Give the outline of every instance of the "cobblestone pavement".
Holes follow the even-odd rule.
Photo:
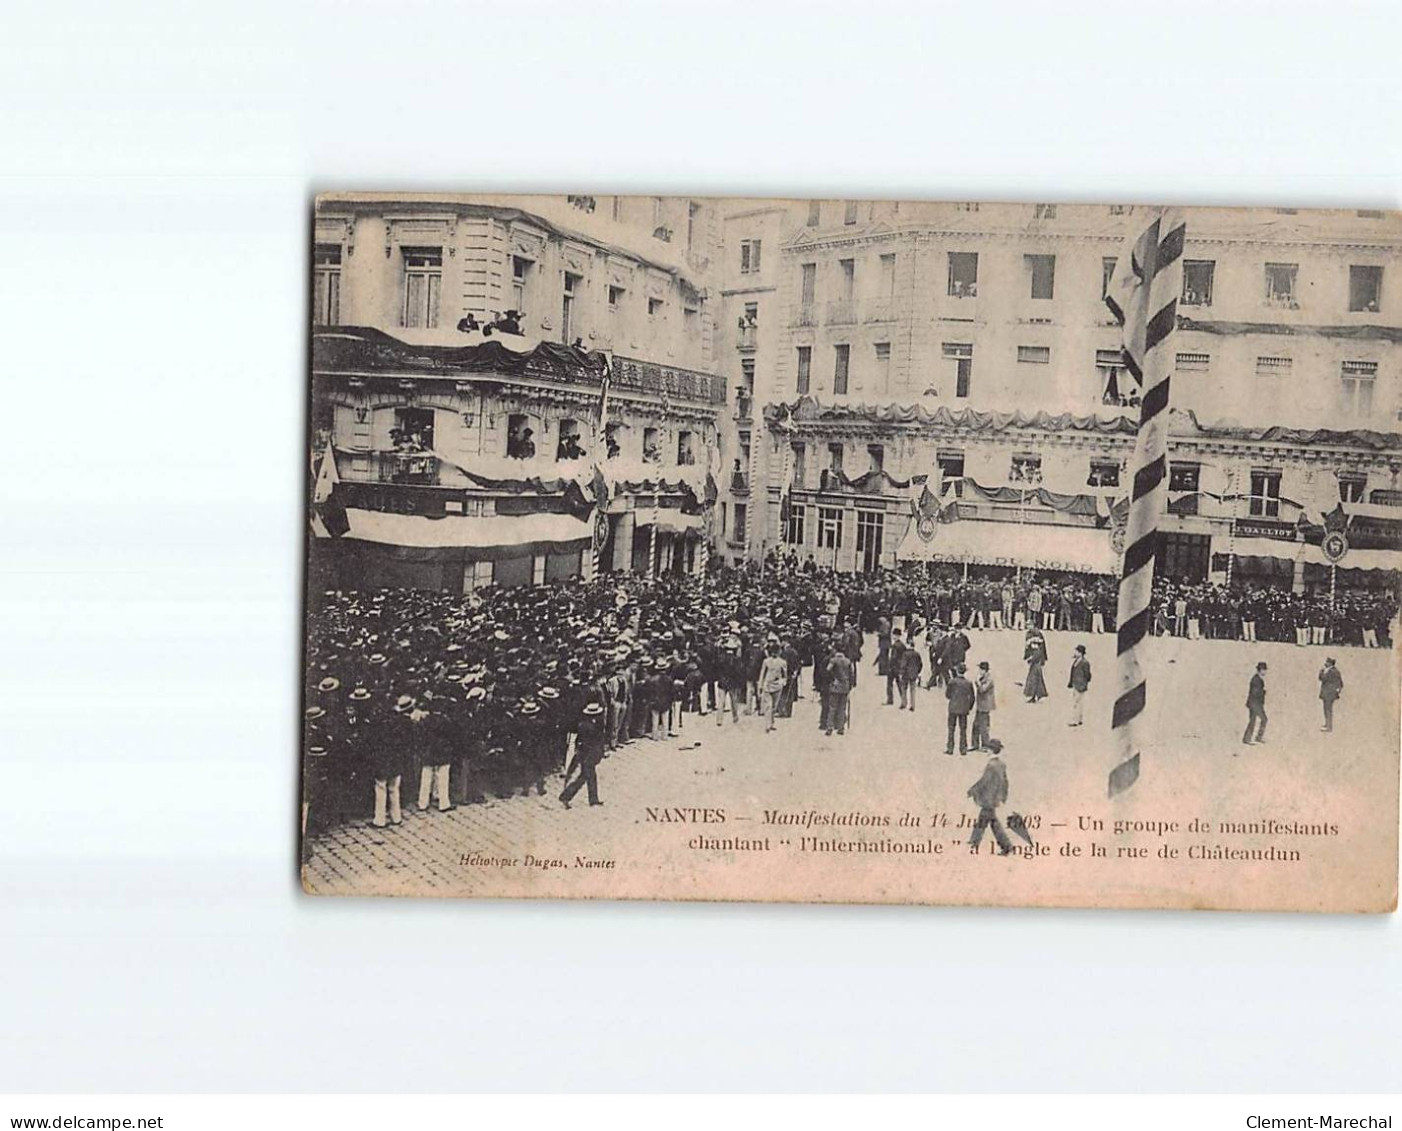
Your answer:
[[[312,840],[303,883],[312,893],[585,895],[758,898],[778,888],[792,888],[790,898],[981,898],[929,887],[945,878],[912,873],[908,887],[882,888],[867,861],[810,860],[777,838],[735,868],[738,851],[712,851],[703,838],[785,836],[762,821],[765,809],[859,810],[891,814],[944,812],[955,822],[970,808],[964,793],[983,769],[982,755],[945,757],[945,703],[941,689],[919,692],[914,713],[884,705],[884,682],[872,668],[875,642],[869,639],[852,704],[852,726],[847,735],[826,737],[816,728],[818,705],[810,689],[772,735],[755,715],[717,727],[713,717],[687,716],[680,739],[635,740],[598,767],[602,807],[589,807],[582,791],[567,812],[556,799],[561,779],[547,781],[547,795],[504,799],[424,814],[406,803],[403,826],[377,829],[366,823],[345,824]],[[1155,641],[1143,776],[1113,813],[1128,816],[1182,812],[1185,804],[1251,816],[1332,813],[1344,819],[1387,806],[1395,789],[1396,674],[1391,652],[1168,639]],[[969,669],[989,659],[999,688],[991,732],[1004,742],[1011,787],[1008,809],[1047,817],[1038,838],[1055,847],[1071,833],[1079,813],[1104,813],[1106,773],[1116,760],[1108,728],[1114,688],[1113,637],[1048,633],[1050,698],[1032,706],[1022,698],[1021,633],[973,632]],[[1242,747],[1246,683],[1258,658],[1270,662],[1270,744]],[[1337,655],[1347,686],[1333,734],[1321,735],[1316,673],[1326,653]],[[1070,728],[1067,677],[1072,647],[1086,641],[1095,673],[1081,728]],[[655,810],[679,806],[724,808],[728,819],[721,826],[655,823]],[[467,857],[513,860],[511,873],[467,863]],[[943,849],[957,852],[964,836],[950,828]],[[575,870],[595,859],[613,864],[596,874]],[[994,876],[982,896],[997,896],[1004,878]],[[405,801],[416,799],[417,783],[405,780]]]

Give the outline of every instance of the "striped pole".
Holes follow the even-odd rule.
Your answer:
[[[1123,329],[1122,361],[1141,390],[1141,408],[1133,459],[1132,489],[1117,607],[1117,681],[1112,723],[1117,762],[1108,779],[1108,796],[1113,797],[1134,785],[1140,775],[1142,717],[1147,701],[1147,680],[1143,670],[1142,653],[1151,624],[1152,583],[1159,540],[1159,521],[1167,498],[1167,450],[1172,360],[1170,336],[1176,321],[1176,304],[1181,291],[1184,224],[1180,213],[1155,209],[1145,229],[1131,236],[1118,260],[1105,302]]]
[[[658,575],[657,545],[660,514],[660,497],[662,484],[661,465],[661,452],[659,457],[654,490],[649,539],[649,576],[654,578]],[[661,421],[664,427],[669,417],[669,400],[665,388],[662,394],[662,406]]]

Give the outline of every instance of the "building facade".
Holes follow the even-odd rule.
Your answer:
[[[400,585],[456,591],[554,580],[601,571],[692,571],[704,568],[709,552],[726,388],[714,371],[715,312],[709,276],[719,236],[714,208],[706,202],[652,198],[388,196],[346,194],[320,197],[315,218],[312,390],[314,497],[339,515],[331,525],[320,521],[314,566],[336,585]]]
[[[751,557],[776,549],[847,569],[867,570],[906,559],[1113,573],[1117,509],[1135,430],[1137,395],[1119,366],[1119,332],[1102,300],[1125,234],[1144,219],[1132,207],[816,202],[783,211],[779,255],[768,254],[765,296],[777,324],[755,377],[765,425],[753,477],[766,486]],[[1319,547],[1324,516],[1343,503],[1352,555],[1340,564],[1356,584],[1379,581],[1402,547],[1402,425],[1402,258],[1402,230],[1394,213],[1191,210],[1174,354],[1170,500],[1161,570],[1185,581],[1235,574],[1300,588],[1327,575]],[[937,486],[940,522],[916,522],[918,476]],[[1037,538],[1008,538],[1009,523],[1036,528]]]

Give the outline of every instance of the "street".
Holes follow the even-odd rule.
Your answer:
[[[1025,814],[1040,850],[1002,860],[987,837],[979,860],[968,857],[967,824],[977,812],[964,793],[983,771],[986,754],[944,755],[946,706],[942,689],[920,690],[913,712],[885,705],[885,681],[874,671],[875,639],[868,636],[846,736],[822,734],[809,669],[793,716],[765,735],[763,719],[687,715],[679,739],[635,740],[599,765],[601,807],[589,807],[582,792],[568,812],[556,799],[560,778],[548,782],[548,793],[420,814],[410,803],[418,783],[404,781],[405,823],[396,829],[347,824],[314,840],[303,878],[314,893],[562,896],[842,900],[1086,904],[1109,886],[1126,903],[1276,906],[1319,884],[1321,904],[1390,885],[1390,855],[1376,841],[1395,844],[1396,777],[1389,743],[1398,710],[1394,656],[1390,651],[1154,638],[1150,645],[1148,728],[1139,783],[1113,802],[1106,799],[1106,775],[1116,762],[1109,725],[1114,683],[1114,637],[1049,632],[1048,699],[1032,706],[1021,697],[1023,634],[1013,631],[974,631],[968,667],[988,659],[998,687],[991,734],[1002,741],[1011,789],[1005,811]],[[1246,837],[1231,845],[1298,848],[1300,864],[1171,862],[1156,857],[1161,845],[1222,844],[1223,838],[1186,836],[1189,821],[1274,820],[1338,825],[1337,834],[1317,837]],[[1267,744],[1242,746],[1247,682],[1259,658],[1269,662]],[[1094,674],[1083,728],[1070,728],[1067,672],[1075,643],[1086,643]],[[926,855],[801,850],[799,837],[889,840],[934,849]],[[1333,733],[1322,735],[1317,673],[1326,655],[1336,655],[1346,683]],[[1112,835],[1115,820],[1177,825],[1178,836]],[[765,812],[826,814],[831,823],[789,828],[765,822]],[[1102,822],[1108,859],[1088,859],[1095,821]],[[766,837],[768,850],[711,847]],[[845,814],[889,822],[875,826],[837,820]],[[1085,855],[1064,855],[1074,841]]]

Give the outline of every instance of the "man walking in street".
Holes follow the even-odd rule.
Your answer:
[[[1072,692],[1072,710],[1068,726],[1083,726],[1084,697],[1092,679],[1091,666],[1086,655],[1085,645],[1077,645],[1075,649],[1069,677],[1068,686]]]
[[[1256,670],[1250,681],[1246,706],[1249,712],[1248,721],[1242,740],[1243,744],[1250,745],[1254,742],[1264,743],[1268,717],[1265,709],[1266,695],[1265,675],[1269,665],[1263,661],[1256,664]]]
[[[902,708],[915,711],[915,692],[919,686],[923,665],[923,659],[918,649],[912,641],[905,649],[901,656],[898,686]]]
[[[1324,666],[1319,673],[1320,689],[1319,695],[1322,702],[1324,721],[1321,730],[1327,732],[1333,731],[1333,715],[1335,703],[1341,695],[1343,684],[1342,674],[1337,667],[1333,657],[1326,659]]]
[[[1006,856],[1013,851],[1013,847],[997,815],[997,809],[1006,802],[1009,790],[1006,767],[1001,758],[1002,744],[998,739],[989,739],[991,755],[980,779],[967,791],[967,795],[979,806],[979,812],[969,841],[971,849],[976,851],[981,843],[984,830],[989,827],[1001,853]]]
[[[824,697],[826,705],[825,734],[831,736],[835,727],[839,735],[845,734],[849,704],[849,695],[854,683],[855,667],[848,655],[840,649],[835,649],[827,662],[826,671],[826,691]]]
[[[766,733],[774,730],[779,698],[787,683],[788,677],[787,665],[781,655],[779,643],[775,641],[770,643],[758,677],[759,692],[763,713],[766,720]]]
[[[883,673],[886,678],[886,705],[893,705],[895,688],[900,681],[900,676],[904,655],[907,649],[901,629],[896,629],[891,632],[887,646],[883,653],[884,661]],[[904,706],[904,692],[902,691],[902,706]]]
[[[603,804],[598,795],[597,767],[604,757],[606,741],[605,730],[606,711],[603,704],[597,700],[590,700],[583,707],[577,730],[575,759],[570,771],[579,775],[560,792],[559,799],[566,809],[570,808],[570,802],[582,787],[587,786],[588,805],[597,806]]]
[[[996,689],[988,661],[983,661],[978,664],[979,673],[975,681],[975,714],[973,728],[973,750],[986,750],[989,745],[991,713],[996,707]]]
[[[959,751],[961,757],[967,753],[968,716],[977,701],[973,684],[966,678],[964,664],[956,666],[946,688],[946,695],[948,702],[948,725],[946,755],[953,755],[956,727],[958,731]]]

